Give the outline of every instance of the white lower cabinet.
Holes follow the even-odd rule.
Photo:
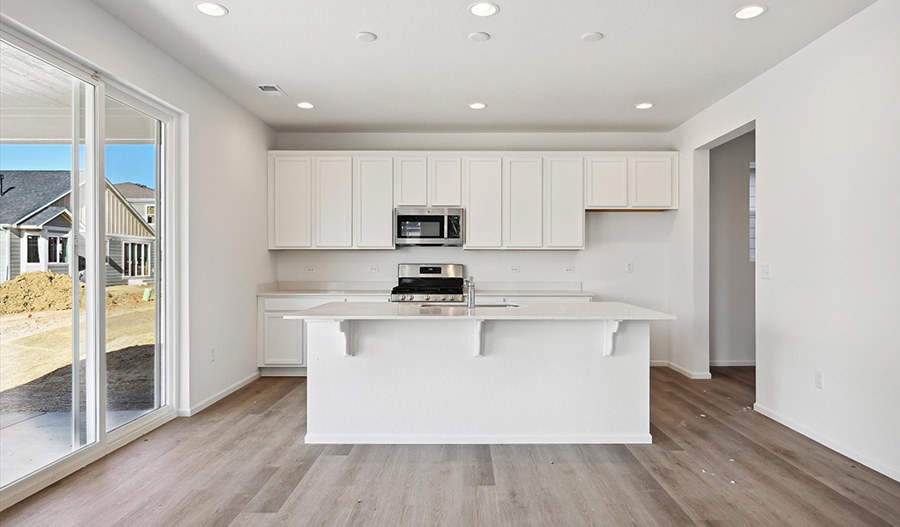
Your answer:
[[[287,320],[282,317],[288,314],[331,302],[343,302],[347,298],[340,296],[328,297],[318,296],[298,297],[284,295],[275,297],[258,297],[258,366],[263,368],[282,367],[296,368],[306,366],[305,334],[305,322],[298,320]]]

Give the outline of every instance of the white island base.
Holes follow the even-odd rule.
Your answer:
[[[630,309],[631,319],[623,313],[606,316],[600,303],[583,304],[584,312],[571,312],[573,304],[559,304],[569,315],[549,316],[554,305],[514,308],[445,309],[425,308],[413,314],[408,307],[394,308],[397,316],[355,313],[353,304],[324,305],[289,317],[307,321],[307,444],[392,444],[649,443],[649,319],[672,318],[663,314],[619,304]],[[358,309],[378,309],[362,303]],[[637,309],[645,318],[635,319]]]

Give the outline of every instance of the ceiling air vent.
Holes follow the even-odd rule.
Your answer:
[[[272,84],[264,84],[262,85],[257,85],[257,88],[264,94],[268,96],[284,96],[286,95],[279,86]]]

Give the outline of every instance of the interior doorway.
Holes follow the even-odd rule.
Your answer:
[[[729,375],[755,384],[756,349],[755,326],[755,305],[756,193],[756,131],[752,130],[710,149],[709,154],[709,362],[712,375]]]

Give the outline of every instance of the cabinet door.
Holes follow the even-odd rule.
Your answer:
[[[673,207],[673,157],[644,157],[636,156],[630,158],[631,189],[632,195],[632,207],[641,208],[656,208],[663,209]]]
[[[585,207],[583,198],[584,184],[583,157],[551,157],[546,159],[547,167],[547,179],[545,199],[548,221],[546,246],[553,248],[584,248]]]
[[[465,246],[473,248],[500,248],[502,244],[502,166],[500,157],[481,157],[477,158],[466,158],[465,163],[467,196],[466,219],[466,235]]]
[[[354,247],[394,249],[393,232],[393,157],[366,157],[364,158],[355,158],[354,173]]]
[[[333,158],[316,158],[316,247],[321,248],[352,247],[352,165],[350,157],[335,157]]]
[[[586,161],[587,175],[587,187],[588,191],[587,202],[587,208],[626,208],[628,204],[628,158],[624,156],[612,156],[608,157],[588,157]]]
[[[427,206],[427,161],[425,157],[417,157],[401,156],[395,158],[394,166],[395,174],[394,180],[395,190],[395,202],[397,206]]]
[[[504,190],[504,201],[505,247],[514,248],[540,248],[543,243],[543,196],[544,192],[543,171],[543,159],[539,157],[514,157],[505,159]]]
[[[270,248],[308,248],[312,246],[312,159],[308,157],[272,157],[269,163],[269,236]]]
[[[287,320],[283,318],[286,312],[266,312],[264,316],[265,325],[264,330],[264,343],[263,364],[269,366],[301,366],[305,365],[304,342],[304,326],[302,320]]]
[[[429,157],[430,172],[432,180],[430,187],[431,195],[430,206],[458,207],[462,207],[462,161],[460,157]]]

